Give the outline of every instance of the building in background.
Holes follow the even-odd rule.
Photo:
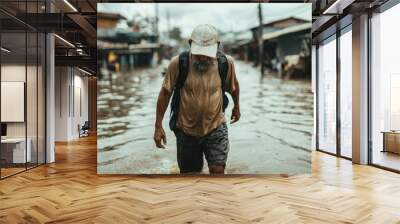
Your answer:
[[[116,72],[132,70],[137,67],[146,66],[153,66],[159,62],[159,53],[160,45],[158,35],[156,31],[154,18],[143,18],[139,17],[129,21],[121,15],[116,13],[100,12],[98,16],[99,21],[97,25],[97,41],[99,64],[100,71],[104,71],[100,68],[108,69]]]
[[[311,40],[311,21],[309,21],[293,17],[288,17],[264,23],[262,27],[263,51],[263,62],[267,73],[271,73],[287,79],[292,78],[300,78],[311,79],[311,69],[309,65],[311,60],[310,50]],[[230,36],[225,35],[223,39],[229,41],[225,50],[231,53],[241,60],[250,61],[255,65],[259,65],[258,37],[259,27],[257,26],[241,32],[231,33]],[[298,44],[300,42],[303,44]]]

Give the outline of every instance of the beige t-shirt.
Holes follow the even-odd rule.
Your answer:
[[[184,85],[181,89],[180,97],[179,111],[177,123],[177,127],[187,134],[190,135],[199,137],[204,136],[224,122],[226,122],[224,114],[222,110],[223,102],[221,87],[221,79],[219,75],[217,59],[214,59],[207,72],[202,74],[197,73],[193,68],[191,61],[191,57],[189,57],[189,71]],[[166,72],[162,87],[171,93],[177,80],[179,69],[179,56],[175,56],[171,61]],[[225,85],[224,83],[225,91],[232,93],[235,89],[235,83],[236,77],[233,58],[227,55],[226,54],[228,61],[228,72]]]

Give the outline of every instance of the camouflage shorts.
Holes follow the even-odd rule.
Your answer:
[[[175,133],[177,140],[177,159],[181,174],[182,173],[197,172],[201,172],[203,167],[203,154],[206,159],[209,166],[216,165],[221,166],[225,166],[229,150],[228,131],[226,123],[225,122],[205,136],[200,138],[192,136],[186,134],[180,130],[176,130]]]

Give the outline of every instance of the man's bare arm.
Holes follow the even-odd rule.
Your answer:
[[[232,97],[234,102],[234,108],[232,109],[231,122],[232,123],[233,123],[239,120],[241,115],[240,112],[239,98],[240,92],[239,83],[237,79],[235,79],[234,86],[235,84],[235,89],[231,94]]]
[[[156,117],[155,127],[154,140],[158,148],[165,148],[165,144],[167,143],[166,138],[166,136],[162,126],[162,121],[167,108],[168,108],[169,101],[171,96],[171,93],[164,88],[162,87],[159,94],[157,102]],[[161,141],[163,141],[163,144],[161,144]]]
[[[235,108],[236,106],[239,107],[239,98],[240,90],[239,83],[237,79],[236,78],[234,83],[235,85],[235,91],[234,91],[231,93],[234,103]]]
[[[159,94],[157,102],[156,117],[155,127],[161,127],[162,125],[162,121],[167,108],[168,108],[169,101],[171,96],[171,93],[167,91],[164,87],[162,87]]]

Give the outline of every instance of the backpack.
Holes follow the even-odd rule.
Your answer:
[[[180,95],[180,91],[184,84],[186,80],[189,70],[189,58],[190,54],[188,50],[179,55],[179,71],[178,75],[177,80],[174,87],[172,99],[170,104],[171,108],[169,126],[172,131],[176,131],[176,124],[178,116],[179,109]],[[229,100],[225,92],[224,88],[224,84],[226,80],[228,71],[228,61],[226,57],[222,52],[218,52],[217,55],[218,67],[219,73],[221,80],[221,87],[223,99],[223,113],[229,104]]]

